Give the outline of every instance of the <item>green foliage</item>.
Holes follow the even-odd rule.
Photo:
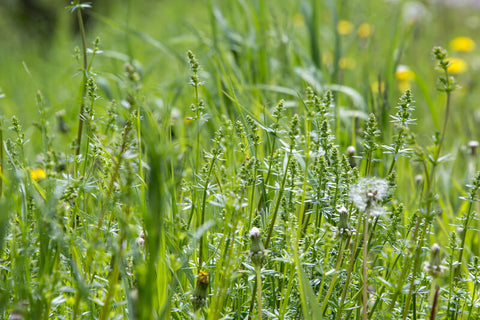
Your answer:
[[[127,2],[112,5],[108,14],[90,4],[75,1],[61,13],[60,27],[46,52],[27,42],[33,53],[21,52],[21,72],[7,60],[17,52],[14,39],[0,53],[1,76],[0,167],[0,318],[47,319],[317,319],[476,319],[480,316],[478,219],[480,179],[478,153],[479,120],[475,110],[479,95],[476,86],[474,40],[458,38],[449,51],[435,46],[432,60],[428,53],[435,44],[445,44],[459,33],[469,33],[459,18],[466,9],[423,4],[411,11],[412,1],[213,1]],[[79,30],[78,39],[68,34],[66,17],[76,16]],[[14,28],[11,33],[21,39],[21,31]],[[444,20],[446,10],[457,13]],[[89,13],[96,24],[83,19]],[[0,24],[15,23],[4,19]]]

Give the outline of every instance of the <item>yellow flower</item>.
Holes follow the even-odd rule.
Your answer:
[[[300,13],[295,13],[293,16],[293,25],[296,27],[302,27],[304,24],[304,18],[302,14]]]
[[[447,70],[451,73],[454,74],[459,74],[465,72],[467,68],[467,64],[465,60],[458,58],[447,58],[446,60],[450,63]]]
[[[332,65],[333,63],[333,54],[330,52],[324,52],[322,55],[322,62],[327,65]]]
[[[339,61],[339,65],[340,69],[355,69],[356,65],[356,61],[352,58],[348,57],[342,57]]]
[[[344,20],[340,20],[337,25],[337,30],[340,35],[346,35],[350,34],[353,30],[353,25],[350,21]]]
[[[450,46],[453,50],[457,51],[461,51],[468,52],[473,51],[475,47],[475,43],[471,38],[467,37],[457,37],[450,42]]]
[[[396,70],[395,75],[396,79],[400,81],[409,81],[413,80],[415,76],[414,72],[409,69],[410,68],[404,65],[399,65]]]
[[[184,118],[184,123],[188,125],[191,125],[189,124],[193,123],[194,119],[192,117],[188,116]]]
[[[33,180],[38,181],[36,180],[40,180],[46,178],[46,173],[43,169],[39,168],[35,169],[30,170],[30,174]]]
[[[380,90],[380,93],[383,93],[385,89],[385,85],[384,82],[380,82],[376,81],[371,84],[371,89],[373,93],[379,93]]]
[[[397,85],[399,90],[399,91],[404,92],[408,89],[411,89],[411,82],[406,80],[402,80],[404,81],[399,81]]]
[[[373,27],[371,24],[367,23],[364,23],[360,25],[357,30],[357,33],[360,38],[366,38],[370,36],[373,32]]]
[[[198,276],[198,282],[199,282],[203,284],[208,285],[209,283],[209,273],[204,270],[200,270]]]

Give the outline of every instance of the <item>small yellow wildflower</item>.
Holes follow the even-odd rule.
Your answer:
[[[410,81],[402,80],[404,81],[399,81],[397,85],[397,86],[399,90],[399,91],[404,92],[408,89],[411,89],[411,83]]]
[[[411,82],[415,77],[415,73],[407,66],[403,65],[399,65],[396,70],[395,75],[395,76],[397,80],[397,86],[399,90],[403,92],[411,88]]]
[[[466,61],[460,58],[447,58],[447,62],[448,60],[450,63],[450,65],[448,67],[448,72],[452,73],[453,74],[459,74],[465,72],[467,69],[467,65]]]
[[[337,25],[337,30],[340,35],[346,35],[350,34],[353,30],[353,25],[350,21],[344,20],[340,20]]]
[[[385,86],[384,82],[380,82],[376,81],[371,84],[371,89],[373,93],[379,93],[379,90],[381,94],[382,93],[385,91]]]
[[[304,24],[305,23],[303,15],[300,13],[295,13],[293,16],[293,25],[296,27],[302,27]]]
[[[208,285],[209,283],[209,273],[204,270],[200,270],[198,276],[198,280],[200,283]]]
[[[356,65],[356,61],[352,58],[348,57],[342,57],[339,61],[339,65],[340,69],[355,69]]]
[[[371,24],[367,23],[364,23],[360,25],[357,30],[357,35],[361,38],[366,38],[370,36],[373,32],[373,27]]]
[[[399,65],[396,70],[395,75],[396,79],[400,81],[409,81],[413,80],[415,76],[414,72],[409,69],[410,68],[404,65]]]
[[[468,52],[473,51],[475,47],[475,43],[471,38],[461,36],[463,37],[458,37],[454,39],[450,42],[450,46],[453,50],[457,51],[461,51]]]
[[[322,62],[327,65],[332,65],[333,63],[333,54],[330,52],[324,52],[322,55]]]
[[[194,119],[192,117],[188,116],[184,118],[184,123],[187,125],[191,125],[189,124],[193,123]]]
[[[42,179],[46,178],[46,173],[43,169],[39,168],[35,169],[30,170],[30,174],[33,180],[37,181]]]

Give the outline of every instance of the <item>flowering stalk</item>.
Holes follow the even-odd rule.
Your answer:
[[[215,163],[215,161],[219,159],[221,152],[222,151],[218,148],[213,147],[212,153],[208,155],[211,159],[205,178],[202,199],[201,214],[200,218],[197,222],[197,229],[202,226],[205,222],[205,217],[207,194],[208,189],[209,185],[209,180],[213,170]],[[203,258],[204,240],[205,234],[203,233],[200,238],[199,243],[199,263],[198,268],[201,269],[203,264]]]
[[[295,138],[298,133],[298,125],[299,119],[297,114],[292,119],[290,126],[289,134],[290,142],[289,152],[288,152],[285,170],[278,195],[274,209],[270,223],[266,240],[265,244],[265,248],[269,249],[268,248],[270,242],[279,208],[280,208],[281,201],[285,187],[286,178],[288,174],[288,169],[290,166],[290,162],[293,152],[295,144]]]
[[[393,146],[382,146],[386,151],[393,154],[393,157],[389,168],[386,176],[392,174],[399,156],[404,154],[404,156],[408,155],[409,150],[404,148],[405,144],[405,139],[407,134],[409,130],[408,126],[414,123],[414,119],[411,119],[411,114],[414,109],[412,105],[414,101],[410,89],[407,89],[400,99],[400,102],[397,108],[398,110],[395,116],[392,116],[392,121],[396,126],[398,131]]]
[[[257,227],[253,227],[249,234],[251,241],[250,256],[251,260],[255,267],[256,277],[256,294],[257,298],[258,318],[260,320],[262,320],[262,293],[261,270],[262,266],[266,259],[267,253],[261,239],[261,231]]]
[[[199,86],[203,83],[198,76],[198,72],[200,69],[200,65],[198,60],[193,52],[189,50],[187,53],[190,68],[193,74],[190,78],[190,85],[194,87],[194,103],[192,106],[192,110],[195,114],[196,128],[196,142],[195,169],[195,173],[198,172],[198,168],[200,160],[200,130],[201,118],[203,110],[199,97]]]
[[[365,151],[367,155],[367,163],[365,169],[365,176],[368,176],[370,173],[371,165],[374,151],[378,148],[378,144],[375,142],[376,138],[380,133],[377,127],[377,122],[374,114],[370,114],[366,127],[364,134],[364,141],[361,143],[364,145]]]
[[[335,320],[337,320],[341,319],[341,317],[346,297],[346,296],[349,286],[352,273],[356,260],[357,254],[359,251],[359,244],[358,246],[359,238],[359,232],[356,232],[356,234],[352,248],[353,248],[350,257],[350,262],[348,267],[347,276],[342,293],[341,299],[337,313]],[[361,221],[361,216],[359,213],[356,225],[360,225]]]
[[[344,249],[349,245],[350,235],[350,228],[348,224],[348,210],[344,207],[339,208],[339,223],[338,232],[341,237],[341,241],[339,247],[340,247],[340,251],[338,256],[334,274],[329,286],[328,290],[323,303],[321,307],[322,315],[326,308],[338,276],[340,267],[343,261],[343,257]],[[321,295],[317,298],[320,299]]]
[[[439,86],[438,90],[446,93],[446,104],[444,121],[441,133],[435,135],[435,150],[432,158],[430,159],[432,163],[432,167],[429,174],[428,168],[424,161],[425,174],[426,178],[425,203],[425,217],[419,215],[417,223],[415,228],[418,229],[422,225],[420,236],[417,247],[416,248],[413,273],[410,282],[410,288],[404,306],[403,319],[407,318],[410,307],[409,308],[414,288],[417,271],[420,265],[420,257],[423,245],[425,240],[427,229],[431,222],[432,218],[432,207],[434,199],[433,190],[436,169],[441,160],[440,155],[444,140],[449,116],[451,101],[451,94],[457,87],[454,78],[449,75],[448,68],[451,64],[447,59],[447,52],[442,48],[436,46],[433,50],[434,57],[438,62],[439,67],[443,70],[444,74],[438,78],[438,82]],[[394,300],[392,301],[391,310],[393,307]]]
[[[476,177],[474,180],[473,185],[470,186],[470,190],[469,197],[465,199],[469,202],[466,215],[464,219],[463,231],[461,234],[461,244],[459,250],[460,250],[458,258],[455,273],[455,277],[459,277],[461,273],[461,268],[463,257],[463,255],[468,227],[471,217],[473,207],[473,203],[478,200],[476,200],[476,194],[480,188],[480,172],[478,172]]]
[[[71,8],[72,12],[76,10],[77,12],[77,19],[79,24],[79,28],[82,40],[82,51],[83,63],[82,78],[81,89],[82,87],[81,95],[81,99],[79,115],[79,120],[76,145],[75,156],[79,156],[80,153],[82,136],[83,126],[85,120],[84,116],[87,75],[88,66],[87,57],[87,50],[85,29],[81,12],[82,9],[91,7],[89,4],[81,4],[79,0],[76,0]]]
[[[363,277],[362,294],[362,301],[363,305],[362,312],[362,319],[365,320],[367,319],[368,309],[368,260],[368,230],[369,218],[372,205],[374,200],[374,196],[373,192],[367,192],[367,206],[365,211],[364,228],[363,251],[363,260],[362,258],[363,264],[362,273]]]

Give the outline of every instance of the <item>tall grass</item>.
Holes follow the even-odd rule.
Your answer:
[[[53,86],[59,74],[44,77],[35,95],[37,113],[11,117],[16,92],[24,89],[7,86],[2,101],[6,106],[0,122],[0,313],[2,318],[47,319],[368,319],[475,319],[479,317],[478,191],[480,187],[477,143],[478,129],[473,103],[478,94],[471,71],[457,75],[449,55],[462,55],[466,62],[474,61],[476,52],[448,52],[433,43],[445,44],[453,35],[438,33],[435,24],[396,14],[409,3],[309,1],[206,1],[196,13],[167,2],[157,5],[184,19],[188,36],[158,37],[135,27],[138,22],[132,3],[116,9],[129,17],[124,21],[93,10],[93,17],[109,37],[88,43],[93,36],[82,27],[85,4],[76,1],[70,9],[79,17],[81,33],[75,59],[58,61],[74,74],[73,62],[81,75],[65,82],[72,97],[70,109],[59,112]],[[381,28],[378,12],[397,17]],[[109,29],[128,39],[125,45],[115,43]],[[428,7],[430,16],[439,17],[441,8]],[[399,74],[399,65],[408,65],[409,74]],[[471,112],[468,117],[459,117],[458,109]],[[199,12],[209,13],[204,22]],[[27,75],[34,80],[37,69]]]

